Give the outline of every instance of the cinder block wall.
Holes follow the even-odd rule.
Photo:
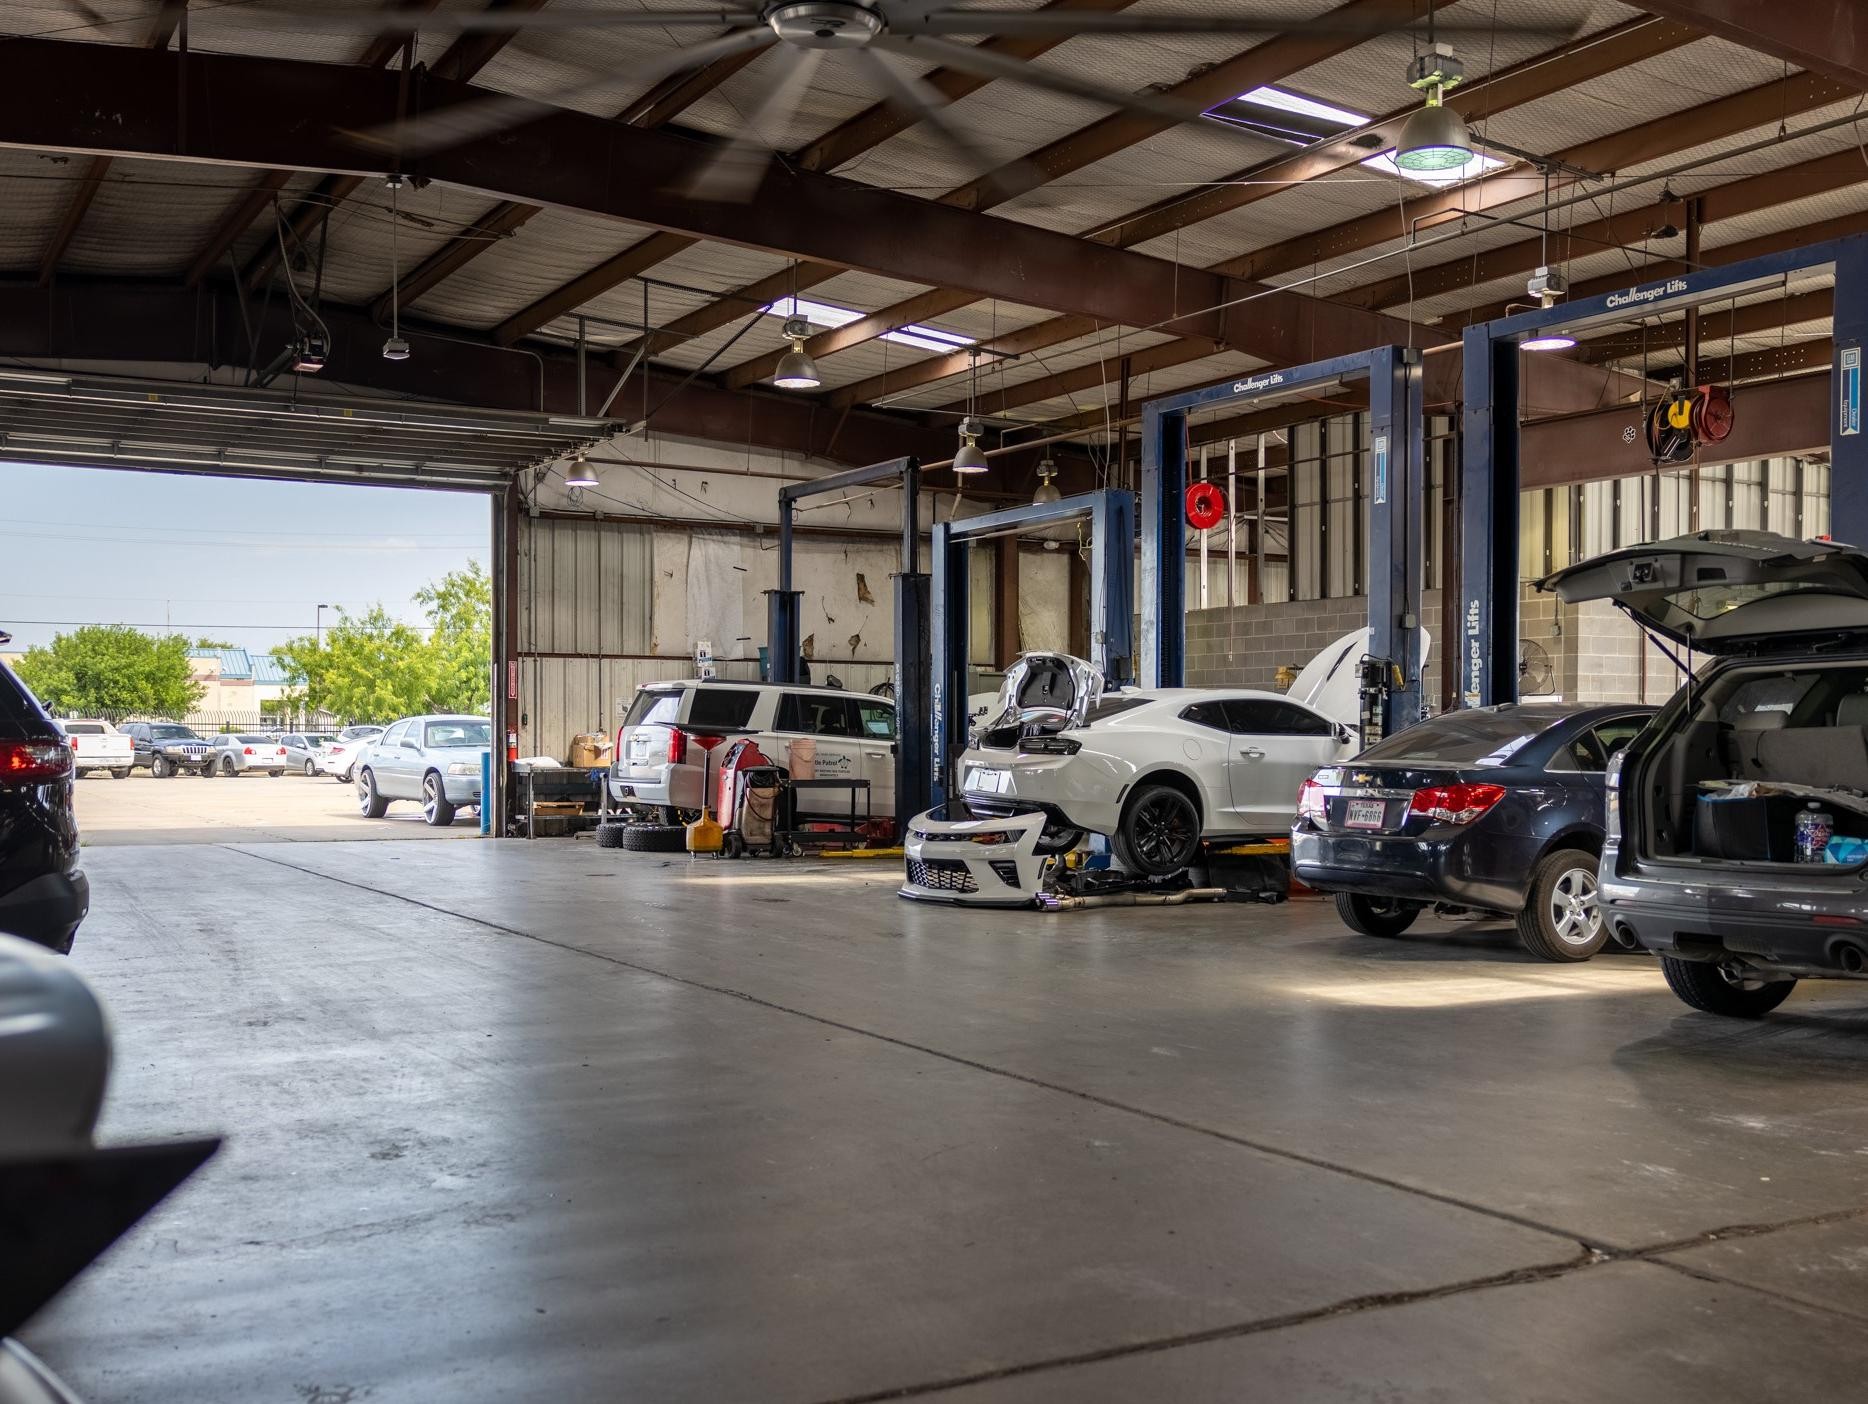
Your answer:
[[[1679,672],[1620,611],[1603,601],[1569,607],[1526,584],[1521,588],[1519,637],[1539,644],[1550,660],[1553,695],[1584,701],[1664,701],[1679,687]],[[1299,669],[1330,642],[1367,624],[1367,602],[1358,596],[1191,611],[1187,618],[1188,685],[1277,688],[1276,673],[1281,664]],[[1425,688],[1428,703],[1437,707],[1442,667],[1450,649],[1457,654],[1462,640],[1442,638],[1440,591],[1428,590],[1423,596],[1422,617],[1433,637]]]

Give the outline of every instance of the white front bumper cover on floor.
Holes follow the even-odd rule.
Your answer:
[[[1047,869],[1057,858],[1040,855],[1037,848],[1048,816],[1037,810],[1008,817],[976,816],[961,802],[956,801],[919,815],[910,822],[904,844],[907,877],[897,894],[915,900],[997,907],[1033,906]]]

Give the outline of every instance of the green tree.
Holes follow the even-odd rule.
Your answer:
[[[210,650],[222,650],[234,648],[238,646],[225,640],[217,640],[205,637],[198,637],[191,646],[197,650],[205,651]]]
[[[294,685],[303,688],[306,704],[353,720],[387,722],[401,716],[428,711],[437,686],[433,652],[419,631],[390,617],[380,604],[358,617],[340,610],[337,621],[324,630],[321,647],[314,637],[304,636],[290,640],[272,651],[286,663]]]
[[[429,641],[436,684],[431,701],[433,710],[481,714],[490,709],[492,599],[490,577],[478,561],[471,561],[465,570],[451,572],[414,595],[433,625]]]
[[[31,648],[20,661],[17,673],[50,711],[71,715],[118,717],[138,713],[180,717],[192,710],[205,688],[192,678],[188,662],[189,640],[183,635],[150,636],[123,625],[96,625],[57,635],[50,645]]]

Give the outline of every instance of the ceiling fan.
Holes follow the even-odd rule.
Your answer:
[[[769,49],[780,52],[788,65],[772,77],[737,135],[697,175],[689,193],[712,199],[747,199],[775,153],[763,133],[784,130],[825,57],[842,56],[891,104],[985,171],[999,165],[940,113],[948,98],[879,56],[891,53],[987,79],[1015,82],[1163,121],[1222,132],[1238,130],[1207,118],[1205,106],[1151,91],[1125,92],[1070,73],[949,37],[1059,37],[1130,35],[1316,35],[1354,39],[1413,32],[1417,21],[1429,38],[1464,33],[1573,37],[1574,24],[1444,21],[1430,0],[1405,24],[1345,7],[1308,19],[1163,11],[1117,12],[1076,10],[1055,4],[1032,10],[973,8],[927,0],[737,0],[709,7],[571,8],[455,10],[389,9],[365,12],[282,5],[226,6],[202,15],[231,24],[297,30],[484,33],[724,27],[725,32],[655,55],[541,98],[495,95],[417,112],[391,126],[347,134],[362,143],[409,158],[430,154],[522,125],[555,107],[573,106],[631,83],[643,88],[719,61]]]

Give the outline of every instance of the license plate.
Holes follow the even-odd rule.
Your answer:
[[[1346,827],[1360,829],[1379,829],[1384,825],[1385,803],[1379,799],[1352,799],[1347,802],[1344,822]]]
[[[970,773],[965,788],[976,791],[997,794],[1003,792],[1008,778],[1007,773],[999,770],[981,767],[975,767]]]

